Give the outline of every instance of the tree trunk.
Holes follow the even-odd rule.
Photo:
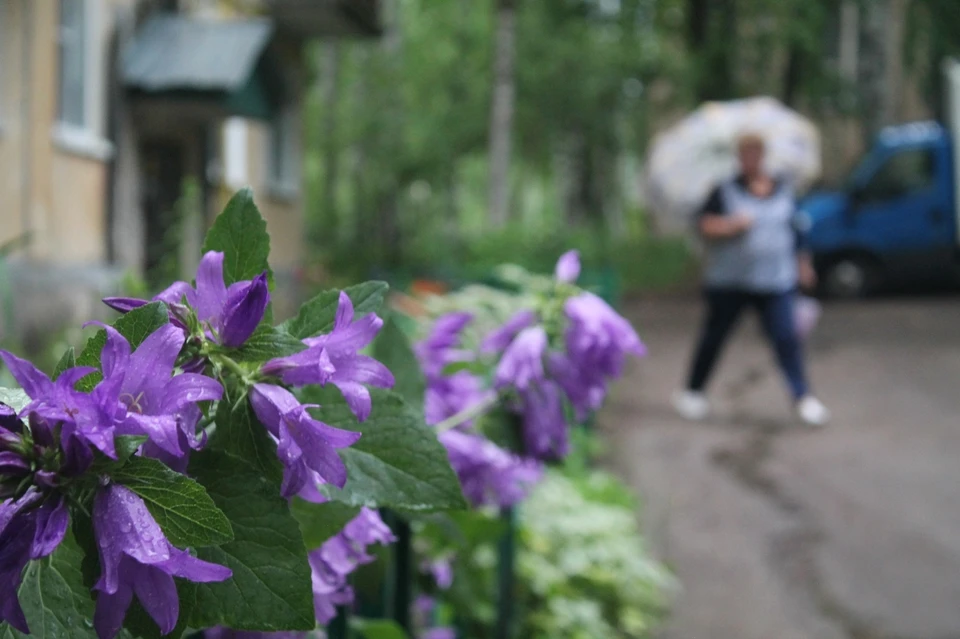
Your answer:
[[[495,37],[493,90],[489,139],[489,220],[491,225],[498,228],[506,224],[510,211],[510,166],[512,146],[512,131],[515,103],[515,59],[516,11],[515,0],[497,0],[497,23]]]
[[[339,152],[337,136],[337,114],[339,102],[341,57],[339,44],[335,40],[324,45],[322,51],[321,78],[323,113],[323,163],[324,179],[321,200],[322,236],[330,246],[335,245],[338,240],[339,219],[336,194],[339,177]]]
[[[861,23],[861,37],[860,56],[858,68],[858,81],[863,117],[865,141],[869,145],[876,134],[883,126],[892,123],[894,115],[894,100],[892,83],[890,78],[891,64],[887,42],[890,28],[892,0],[873,0],[865,5]]]

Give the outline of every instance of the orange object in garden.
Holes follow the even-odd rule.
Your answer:
[[[449,291],[449,287],[444,283],[439,281],[418,279],[413,281],[411,285],[411,291],[415,296],[432,295],[442,295]]]

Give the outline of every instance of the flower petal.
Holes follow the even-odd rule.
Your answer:
[[[249,394],[250,404],[261,423],[276,437],[280,436],[279,430],[284,415],[301,405],[294,395],[284,388],[270,384],[259,383],[254,385]]]
[[[20,358],[5,350],[0,350],[0,356],[15,379],[29,396],[35,400],[51,393],[54,385],[49,378],[28,361]]]
[[[396,382],[394,376],[385,365],[371,357],[358,355],[348,359],[344,362],[336,362],[336,371],[331,379],[334,383],[343,382],[356,382],[382,388],[392,388]]]
[[[564,283],[572,283],[576,281],[580,275],[581,267],[579,251],[575,250],[570,250],[562,255],[557,262],[555,270],[555,279]]]
[[[101,590],[98,594],[94,616],[94,626],[100,639],[113,639],[121,629],[128,609],[132,601],[133,590],[129,587],[118,588],[112,593]]]
[[[135,398],[143,394],[148,401],[159,402],[162,397],[161,392],[172,376],[174,365],[186,339],[183,332],[171,324],[165,324],[149,335],[138,347],[131,356],[121,391]]]
[[[222,582],[232,577],[232,572],[229,568],[195,558],[188,552],[171,547],[171,558],[156,566],[171,575],[199,583]]]
[[[31,552],[31,559],[38,559],[51,555],[63,540],[69,523],[69,513],[65,501],[59,498],[49,499],[37,509],[37,528]]]
[[[227,291],[224,282],[223,271],[224,253],[211,251],[205,254],[199,263],[196,280],[196,298],[195,305],[198,312],[198,316],[201,321],[208,321],[219,316],[227,300]]]
[[[220,341],[222,345],[232,347],[239,347],[248,339],[262,320],[270,299],[267,277],[265,271],[249,283],[230,292],[223,307],[220,317]]]
[[[117,427],[117,433],[124,435],[146,435],[150,441],[166,452],[177,457],[183,456],[187,451],[183,450],[180,445],[179,426],[176,419],[173,415],[145,415],[134,413],[129,413],[123,423]]]
[[[181,304],[185,297],[190,305],[195,303],[196,294],[193,288],[188,282],[178,281],[172,284],[166,289],[158,294],[152,299],[155,301],[161,301],[169,305]]]
[[[341,291],[339,296],[337,312],[335,318],[334,330],[342,329],[347,327],[352,323],[354,315],[354,307],[351,299],[345,291]]]
[[[183,373],[169,379],[166,384],[161,405],[161,410],[172,412],[177,412],[186,405],[202,401],[211,401],[220,399],[223,394],[223,388],[218,381],[203,375],[191,373]]]
[[[521,310],[515,314],[509,319],[499,328],[491,332],[483,341],[481,345],[481,352],[488,353],[500,352],[506,349],[520,331],[534,324],[537,318],[536,314],[531,310]]]
[[[109,297],[101,299],[103,300],[101,301],[111,308],[121,313],[126,313],[149,303],[147,300],[124,297]]]
[[[340,390],[346,402],[358,420],[362,422],[368,418],[371,412],[372,404],[370,394],[366,387],[361,384],[354,382],[349,382],[333,381],[334,385]]]
[[[172,576],[158,567],[142,567],[138,572],[137,579],[132,581],[133,588],[141,604],[160,629],[162,635],[169,634],[176,625],[179,614],[179,599],[174,581]]]

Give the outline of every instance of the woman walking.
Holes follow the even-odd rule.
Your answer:
[[[686,388],[675,395],[674,406],[686,419],[701,420],[709,414],[709,403],[704,391],[725,343],[745,307],[751,307],[759,313],[763,329],[772,346],[801,420],[808,425],[825,425],[829,419],[829,411],[810,391],[805,369],[801,340],[797,333],[794,318],[794,302],[798,287],[815,287],[816,277],[809,255],[804,251],[802,226],[798,221],[794,194],[789,182],[771,177],[763,170],[764,140],[757,135],[745,135],[738,141],[739,176],[717,188],[702,208],[698,217],[698,228],[707,245],[704,279],[707,308],[706,317],[689,373]]]

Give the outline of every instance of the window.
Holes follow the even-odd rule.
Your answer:
[[[296,130],[296,122],[294,109],[289,105],[282,108],[271,123],[269,133],[268,179],[272,187],[284,194],[291,194],[296,192],[298,187],[298,152]]]
[[[88,40],[86,8],[86,0],[60,0],[58,43],[59,47],[59,76],[58,119],[62,123],[84,128],[88,123],[86,93],[88,89],[86,78]]]
[[[866,202],[887,200],[925,189],[932,185],[934,181],[935,159],[933,151],[929,149],[914,149],[900,152],[892,156],[877,170],[861,192],[861,200]]]
[[[223,175],[224,183],[232,189],[239,189],[248,185],[248,160],[247,156],[248,144],[248,132],[246,120],[238,117],[227,118],[223,128]]]
[[[112,156],[113,147],[103,136],[105,125],[105,75],[107,60],[105,41],[101,36],[100,23],[104,0],[58,0],[59,20],[57,35],[58,61],[57,121],[52,135],[58,147],[68,152],[99,160],[105,160]]]

